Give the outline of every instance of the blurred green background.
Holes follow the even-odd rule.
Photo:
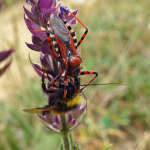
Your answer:
[[[76,144],[80,144],[80,150],[102,150],[110,144],[113,144],[111,150],[150,150],[150,82],[149,77],[150,69],[150,64],[149,60],[150,54],[150,0],[112,0],[78,0],[74,1],[64,0],[61,3],[73,10],[79,7],[78,18],[88,27],[89,32],[81,47],[81,53],[83,70],[91,70],[98,71],[99,76],[93,83],[103,83],[116,82],[129,84],[130,86],[117,85],[99,86],[93,86],[87,87],[85,94],[88,100],[88,107],[87,112],[84,116],[81,125],[73,131],[73,136]],[[24,0],[6,0],[6,4],[3,7],[0,13],[0,48],[1,50],[13,47],[17,50],[13,55],[13,62],[11,66],[7,71],[0,79],[0,150],[39,150],[43,149],[48,150],[55,150],[59,149],[59,145],[61,140],[59,136],[47,130],[37,116],[29,114],[23,112],[22,109],[43,106],[46,104],[47,100],[41,91],[41,79],[34,71],[29,61],[28,57],[29,51],[33,62],[39,63],[39,53],[31,51],[25,44],[25,42],[31,43],[31,35],[26,26],[23,19],[23,5],[30,10],[30,6],[26,4]],[[78,40],[84,31],[84,28],[78,23],[74,28],[77,32]],[[83,84],[89,81],[92,77],[89,75],[80,78]],[[82,100],[84,104],[86,100]]]

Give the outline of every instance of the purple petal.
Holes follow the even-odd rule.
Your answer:
[[[46,10],[51,9],[51,7],[53,0],[39,0],[37,6],[40,11],[42,11]]]
[[[72,121],[67,124],[68,128],[72,128],[73,127],[77,124],[77,120],[75,119],[72,120]]]
[[[68,115],[68,122],[67,120],[68,123],[72,121],[73,117],[73,115],[74,114],[70,113]]]
[[[81,56],[81,49],[77,49],[77,52],[78,56]]]
[[[81,106],[81,103],[79,103],[79,105],[74,109],[73,109],[72,113],[73,111],[73,114],[79,111]]]
[[[46,55],[41,55],[41,59],[40,57],[41,61],[41,63],[43,67],[47,68],[48,71],[50,71],[52,76],[55,77],[59,74],[60,74],[60,64],[53,58],[49,55],[50,56]]]
[[[47,38],[43,43],[41,49],[42,47],[42,53],[44,54],[51,55],[49,48]]]
[[[68,22],[70,26],[71,26],[77,23],[76,19],[74,18],[72,19]]]
[[[42,39],[46,39],[47,37],[46,32],[32,32],[33,35]]]
[[[12,53],[13,51],[14,53],[14,49],[12,47],[11,49],[3,51],[0,52],[0,62],[9,57]]]
[[[53,12],[56,16],[58,14],[58,10],[59,6],[58,7],[49,9],[45,11],[47,15],[48,16],[50,16]]]
[[[65,19],[66,18],[64,17],[69,15],[69,11],[70,11],[68,7],[61,5],[60,6],[60,14],[59,15],[61,19]]]
[[[61,4],[60,9],[60,15],[59,13],[60,18],[63,18],[61,19],[66,21],[71,25],[76,24],[76,18],[74,18],[74,15],[73,17],[70,13],[69,15],[70,10],[65,6],[62,6]],[[77,16],[78,10],[77,8],[76,10],[72,12],[75,16]]]
[[[25,42],[27,46],[31,49],[35,51],[41,51],[41,46],[39,46],[31,44]]]
[[[58,130],[51,125],[47,123],[44,125],[53,132],[58,133],[60,133],[60,130]]]
[[[75,119],[71,121],[71,125],[74,126],[77,122],[77,120]]]
[[[31,11],[33,15],[37,18],[39,18],[40,13],[39,12],[37,9],[37,7],[33,6],[32,5]]]
[[[77,122],[76,122],[74,126],[73,125],[69,131],[71,131],[75,129],[81,122],[81,121]]]
[[[68,23],[71,25],[76,24],[77,21],[76,20],[72,15],[69,15],[67,18]],[[78,10],[77,8],[76,10],[72,12],[75,16],[77,16]]]
[[[42,76],[42,69],[40,65],[39,67],[39,65],[32,62],[29,54],[29,59],[31,64],[36,72],[41,78]]]
[[[66,13],[68,13],[70,11],[68,7],[61,5],[60,6],[60,10],[61,14]]]
[[[57,129],[61,130],[62,128],[61,124],[53,123],[52,122],[52,126],[56,129],[59,130]]]
[[[58,6],[57,5],[57,2],[58,1],[54,0],[51,6],[54,7]]]
[[[33,36],[32,37],[32,43],[37,46],[41,46],[43,42],[40,38]]]
[[[42,66],[46,67],[44,68],[49,68],[50,71],[51,69],[51,64],[49,56],[42,53],[41,54],[40,59]]]
[[[24,19],[26,24],[30,31],[40,30],[40,26],[36,24],[32,21],[29,19],[25,18],[25,14],[24,17]]]
[[[40,15],[40,25],[46,29],[47,27],[48,18],[46,16],[45,12],[41,12]]]
[[[42,67],[37,64],[36,64],[31,61],[30,55],[29,54],[29,59],[31,64],[36,72],[41,78],[43,74]],[[44,78],[47,79],[47,77],[48,76],[44,75]]]
[[[4,67],[0,68],[0,76],[3,74],[10,65],[12,61],[11,59]]]
[[[53,71],[53,70],[50,58],[52,58],[47,55],[43,55],[45,54],[41,53],[41,58],[40,56],[41,63],[44,69],[45,68],[47,71],[48,69],[48,74],[51,79],[55,76],[55,71]]]
[[[53,119],[53,122],[57,124],[61,124],[60,120],[60,116],[59,115],[55,115]]]
[[[84,112],[86,108],[86,105],[81,108],[79,110],[78,107],[73,110],[74,118],[76,119],[81,116]]]
[[[47,38],[46,33],[47,32],[34,32],[32,31],[41,30],[40,26],[36,24],[32,21],[29,19],[25,18],[25,16],[24,14],[24,19],[26,24],[28,28],[32,33],[33,35],[38,37],[41,38]]]
[[[39,65],[32,62],[32,65],[37,74],[41,77],[42,77],[42,73],[43,75],[42,70],[42,69]]]
[[[23,6],[24,11],[28,18],[34,22],[35,23],[39,25],[39,18],[28,10]]]
[[[52,124],[53,122],[53,118],[48,115],[50,113],[45,113],[47,114],[43,116],[38,113],[37,112],[38,117],[42,120],[48,123]]]

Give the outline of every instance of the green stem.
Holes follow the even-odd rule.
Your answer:
[[[71,144],[69,136],[69,131],[67,127],[66,121],[66,117],[65,114],[63,115],[61,115],[62,129],[62,135],[61,133],[62,137],[63,146],[64,150],[71,150]]]

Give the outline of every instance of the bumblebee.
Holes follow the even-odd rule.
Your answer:
[[[52,86],[54,86],[51,90],[51,85],[49,83],[51,82],[48,82],[48,85],[46,86],[44,78],[44,75],[42,75],[42,88],[44,93],[48,95],[48,105],[47,105],[43,107],[30,109],[24,109],[23,111],[30,113],[36,113],[40,112],[44,113],[45,112],[50,111],[52,114],[57,115],[63,114],[72,110],[78,106],[80,101],[81,95],[82,95],[80,89],[79,90],[80,84],[80,79],[77,75],[77,77],[74,77],[74,81],[72,78],[68,83],[67,88],[67,93],[66,98],[63,98],[63,94],[65,89],[66,88],[63,80],[57,81],[58,83],[59,81],[59,86],[55,85]]]

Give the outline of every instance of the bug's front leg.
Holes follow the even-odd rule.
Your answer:
[[[80,75],[93,74],[95,74],[95,76],[84,86],[81,90],[85,89],[93,80],[96,80],[94,79],[98,76],[98,72],[94,71],[90,71],[92,70],[88,71],[83,71],[78,74]]]
[[[59,91],[57,89],[51,88],[51,89],[46,87],[44,76],[44,72],[43,70],[42,77],[42,86],[41,84],[43,92],[48,93],[46,94],[50,93],[53,93]]]

